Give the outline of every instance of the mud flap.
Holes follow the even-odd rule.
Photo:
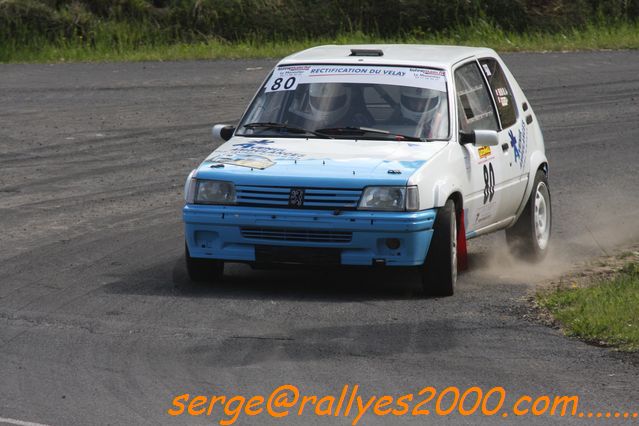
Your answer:
[[[457,232],[457,252],[458,272],[460,272],[468,269],[467,242],[466,238],[465,225],[465,219],[464,210],[461,210],[457,218],[457,223],[459,224]]]

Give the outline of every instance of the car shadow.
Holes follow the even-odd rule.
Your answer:
[[[161,296],[223,298],[232,299],[249,299],[262,298],[286,300],[324,300],[328,301],[401,300],[422,297],[421,292],[418,271],[407,269],[383,268],[306,267],[283,269],[265,269],[253,270],[249,265],[235,264],[225,264],[225,274],[222,281],[214,283],[190,281],[184,265],[184,257],[179,257],[171,264],[161,263],[149,268],[129,272],[118,276],[116,281],[104,285],[103,290],[108,293]]]

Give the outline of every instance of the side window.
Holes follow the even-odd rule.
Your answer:
[[[492,58],[480,59],[480,63],[491,88],[497,107],[502,126],[504,129],[514,125],[517,119],[517,114],[515,102],[512,92],[501,67],[495,59]]]
[[[461,130],[468,132],[475,130],[498,130],[498,124],[491,98],[478,66],[476,62],[472,62],[461,67],[455,71],[455,82],[457,94],[460,126]]]

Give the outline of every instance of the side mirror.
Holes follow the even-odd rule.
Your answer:
[[[460,132],[460,143],[463,145],[468,144],[472,144],[478,146],[495,146],[499,145],[499,138],[497,132],[493,130],[474,130],[472,133]]]
[[[224,142],[229,140],[233,135],[235,131],[235,127],[231,125],[222,124],[218,124],[213,126],[212,131],[212,135],[214,140],[220,142]]]

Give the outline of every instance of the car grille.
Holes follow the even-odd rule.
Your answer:
[[[244,238],[277,241],[311,242],[326,243],[349,243],[352,239],[352,232],[346,232],[316,230],[298,229],[281,229],[254,227],[241,227],[241,233]]]
[[[357,207],[362,191],[361,189],[306,188],[290,187],[256,186],[236,185],[237,204],[245,206],[314,209],[341,210],[353,210]],[[302,206],[293,206],[289,204],[289,197],[292,189],[302,189],[304,192],[303,202]]]

